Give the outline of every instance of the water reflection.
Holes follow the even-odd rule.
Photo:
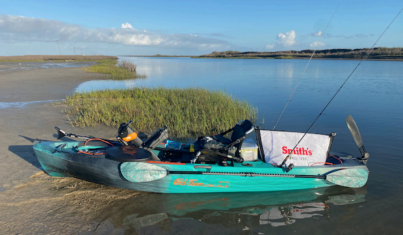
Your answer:
[[[138,214],[134,214],[126,216],[123,220],[123,225],[133,227],[131,228],[138,229],[142,227],[153,225],[157,223],[166,219],[169,219],[169,216],[165,213],[158,213],[156,214],[148,215],[141,217],[137,218]]]
[[[85,82],[80,84],[75,90],[75,92],[84,92],[100,90],[105,90],[107,89],[112,90],[119,89],[128,88],[128,89],[141,86],[142,79],[132,79],[128,80],[117,81],[113,80],[94,80]]]
[[[118,59],[120,60],[128,60],[132,61],[138,66],[137,69],[137,73],[141,74],[145,74],[148,76],[155,76],[163,74],[165,71],[166,73],[166,69],[171,69],[174,67],[168,66],[164,66],[164,64],[162,63],[151,63],[147,60],[137,61],[130,58],[129,59],[127,58],[122,57]]]
[[[120,211],[101,223],[108,221],[112,223],[115,228],[128,226],[128,230],[132,230],[136,231],[142,228],[150,226],[147,231],[158,230],[163,230],[167,232],[172,232],[171,227],[183,220],[192,220],[201,222],[205,224],[220,224],[230,228],[244,229],[246,228],[251,229],[263,225],[269,225],[273,227],[288,226],[297,223],[306,223],[311,224],[310,220],[320,218],[329,218],[333,206],[337,206],[357,204],[365,202],[366,187],[356,190],[348,188],[334,187],[324,189],[306,190],[286,192],[260,193],[233,193],[211,194],[150,194],[138,196],[135,199],[125,200],[124,205],[112,205],[113,208],[105,208],[109,211]],[[142,202],[141,206],[138,202]]]
[[[283,64],[278,64],[276,68],[277,69],[275,75],[277,79],[282,79],[282,80],[287,82],[287,84],[292,84],[293,79],[294,75],[294,64],[292,63],[281,63]]]

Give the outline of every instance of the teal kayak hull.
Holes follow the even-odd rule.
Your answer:
[[[73,177],[101,184],[122,188],[143,191],[162,193],[213,193],[236,192],[264,192],[321,188],[336,185],[324,179],[316,178],[295,178],[294,175],[310,176],[325,175],[330,172],[348,168],[357,169],[368,172],[366,165],[354,159],[344,159],[343,164],[306,167],[296,167],[288,173],[282,168],[276,167],[261,161],[252,162],[236,163],[232,166],[221,166],[217,164],[202,164],[159,162],[155,161],[143,163],[157,166],[164,169],[168,172],[179,172],[179,174],[168,174],[160,179],[144,182],[132,182],[125,178],[124,173],[130,172],[130,167],[122,168],[123,162],[109,159],[102,155],[95,156],[80,153],[73,151],[73,146],[77,146],[80,142],[42,142],[34,144],[34,151],[44,171],[54,177]],[[67,145],[62,150],[58,148],[62,143]],[[212,172],[216,174],[197,174],[201,172]],[[134,162],[129,164],[137,165]],[[247,173],[252,173],[249,177]],[[255,176],[261,174],[263,176]]]

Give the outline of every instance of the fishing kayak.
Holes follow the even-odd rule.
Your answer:
[[[115,141],[99,139],[88,137],[88,141],[42,141],[35,144],[33,148],[43,170],[53,177],[73,177],[96,183],[127,189],[160,193],[213,193],[236,192],[263,192],[320,188],[338,185],[354,188],[364,187],[368,179],[368,169],[366,165],[367,158],[355,158],[349,154],[329,152],[325,164],[304,166],[295,166],[291,169],[268,163],[261,155],[262,140],[258,140],[259,156],[255,159],[248,158],[241,146],[244,141],[252,144],[253,140],[245,141],[246,131],[235,137],[233,142],[217,146],[218,141],[204,143],[201,148],[196,144],[176,144],[169,141],[160,142],[165,130],[160,130],[159,135],[152,135],[152,140],[136,144],[136,138],[130,133],[119,128],[119,133],[125,136],[132,135],[132,139],[127,146],[125,141]],[[249,129],[251,128],[244,121],[243,126]],[[222,148],[226,150],[225,157],[221,156],[223,152]],[[218,135],[212,138],[221,139],[222,135]],[[207,147],[217,147],[209,151]],[[131,140],[124,136],[123,140]],[[256,129],[258,137],[260,130]],[[75,134],[68,134],[69,138]],[[214,161],[214,157],[220,160]]]

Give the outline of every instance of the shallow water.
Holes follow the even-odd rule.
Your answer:
[[[58,100],[45,100],[43,101],[36,101],[18,102],[0,102],[0,109],[17,108],[23,108],[27,106],[28,105],[36,103],[48,103],[53,102]]]
[[[3,68],[3,70],[0,66],[0,73],[2,72],[6,72],[16,70],[27,70],[38,69],[59,68],[80,67],[84,67],[89,66],[95,64],[95,62],[4,62],[1,64],[6,65],[10,65],[6,67],[8,68]]]
[[[327,189],[251,194],[233,193],[227,194],[177,195],[146,193],[119,189],[68,178],[54,178],[44,175],[35,176],[32,182],[20,182],[0,187],[0,206],[10,209],[12,215],[19,216],[25,212],[11,209],[22,203],[28,203],[28,211],[34,211],[37,215],[32,218],[25,216],[31,227],[20,230],[24,233],[59,231],[55,233],[138,234],[283,234],[401,234],[401,209],[403,205],[403,175],[402,171],[403,133],[402,123],[403,119],[403,63],[391,61],[364,61],[312,129],[316,133],[337,133],[331,150],[359,154],[357,147],[346,126],[345,119],[351,113],[360,129],[366,150],[371,154],[368,164],[370,172],[369,181],[365,187],[355,190],[335,186]],[[265,128],[272,128],[308,61],[304,60],[237,60],[170,58],[122,58],[138,64],[138,72],[148,75],[148,79],[119,81],[91,81],[80,84],[75,91],[86,91],[100,89],[115,89],[139,86],[148,87],[201,87],[224,90],[242,100],[246,100],[258,108],[260,119],[264,118]],[[276,129],[305,132],[359,61],[335,60],[313,60],[308,68]],[[13,216],[0,217],[0,223],[7,223]]]

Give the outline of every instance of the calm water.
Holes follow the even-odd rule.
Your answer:
[[[361,132],[366,149],[371,155],[368,164],[370,171],[369,182],[365,188],[356,191],[338,187],[321,190],[280,193],[252,194],[186,195],[163,195],[155,194],[147,195],[149,204],[141,206],[128,205],[129,201],[121,205],[113,205],[115,211],[120,211],[117,219],[106,218],[102,221],[115,228],[123,228],[140,233],[160,232],[169,233],[186,233],[190,231],[197,233],[210,233],[214,232],[255,234],[268,233],[340,233],[401,233],[401,209],[403,205],[403,175],[402,171],[403,133],[403,63],[388,61],[366,61],[361,65],[312,129],[316,133],[337,133],[331,150],[359,154],[357,147],[346,126],[345,119],[349,114],[353,116]],[[86,82],[77,87],[76,91],[138,87],[199,87],[224,90],[242,100],[246,100],[259,109],[259,117],[264,120],[265,128],[272,128],[306,64],[308,60],[231,60],[176,58],[121,58],[132,61],[138,65],[138,72],[148,75],[148,79],[121,81],[92,81]],[[305,132],[332,96],[358,63],[358,61],[326,60],[314,60],[310,64],[294,95],[276,129]]]

